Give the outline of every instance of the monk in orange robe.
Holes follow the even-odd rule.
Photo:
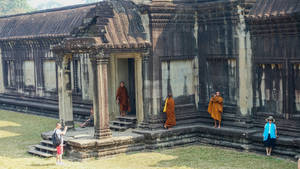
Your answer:
[[[216,129],[217,125],[217,120],[218,122],[218,128],[222,127],[221,126],[221,122],[223,109],[223,99],[220,95],[220,92],[216,92],[216,93],[210,100],[208,107],[208,111],[211,116],[214,120],[214,126]]]
[[[120,112],[121,116],[125,116],[126,114],[126,112],[130,112],[129,98],[127,90],[125,86],[125,83],[122,81],[120,84],[120,86],[117,91],[116,100],[120,107]]]
[[[172,96],[172,94],[168,94],[168,98],[166,99],[164,108],[164,112],[166,112],[167,119],[166,120],[165,125],[164,123],[164,128],[168,129],[176,125],[175,108],[175,104],[174,100]]]

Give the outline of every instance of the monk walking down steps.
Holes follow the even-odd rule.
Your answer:
[[[174,100],[172,97],[172,94],[168,94],[168,98],[166,99],[164,108],[163,112],[165,112],[167,117],[166,121],[164,125],[164,128],[168,129],[176,125],[175,109],[175,105]]]
[[[120,84],[120,86],[117,91],[116,100],[120,107],[120,112],[121,116],[126,116],[126,112],[130,112],[129,98],[127,90],[125,86],[125,83],[122,81]]]
[[[216,92],[216,93],[210,100],[208,107],[208,111],[211,116],[214,120],[214,126],[216,129],[217,125],[217,120],[218,122],[218,128],[222,127],[221,126],[221,122],[223,109],[223,99],[220,95],[220,92]]]

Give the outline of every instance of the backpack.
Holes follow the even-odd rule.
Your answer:
[[[61,144],[61,140],[56,131],[56,129],[52,135],[52,142],[55,147],[59,146]]]

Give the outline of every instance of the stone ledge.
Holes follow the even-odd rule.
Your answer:
[[[281,145],[292,146],[300,146],[299,144],[300,142],[299,142],[300,140],[297,140],[296,138],[284,136],[280,136],[276,139],[276,143]],[[253,134],[251,138],[249,139],[252,141],[257,142],[261,142],[262,144],[263,140],[262,132],[257,133]]]
[[[74,147],[84,148],[97,147],[111,146],[116,145],[131,144],[137,142],[143,141],[144,139],[142,138],[145,138],[141,135],[142,136],[134,136],[136,137],[128,136],[114,137],[102,139],[74,139],[67,141],[67,144]]]
[[[166,148],[183,145],[196,144],[200,143],[226,147],[247,151],[251,151],[255,152],[264,153],[265,149],[262,140],[262,131],[255,129],[226,127],[218,128],[202,124],[183,126],[176,126],[168,130],[164,129],[152,130],[146,130],[140,129],[132,130],[128,130],[124,132],[112,132],[112,137],[98,140],[92,137],[93,128],[77,129],[69,132],[66,137],[67,148],[66,149],[68,156],[77,159],[81,159],[85,158],[109,156],[121,153],[135,151],[152,150],[162,148]],[[294,159],[300,152],[297,148],[300,142],[300,138],[285,137],[283,136],[278,138],[277,145],[273,152],[276,155],[287,157]],[[42,135],[49,137],[50,132]]]

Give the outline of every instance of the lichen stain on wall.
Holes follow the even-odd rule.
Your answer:
[[[193,79],[194,81],[193,64],[192,60],[176,60],[172,61],[166,61],[162,62],[162,95],[165,99],[168,93],[168,82],[170,86],[170,89],[174,97],[187,96],[193,95],[195,91],[193,86],[194,84]]]
[[[30,86],[34,87],[35,85],[35,75],[34,62],[32,61],[24,61],[23,66],[24,75],[24,79],[23,79],[26,86]]]
[[[257,106],[259,111],[267,111],[271,112],[282,113],[283,109],[283,94],[282,69],[282,65],[280,64],[260,64],[258,68],[257,80],[258,84],[258,88],[256,92],[257,95],[256,100]]]

